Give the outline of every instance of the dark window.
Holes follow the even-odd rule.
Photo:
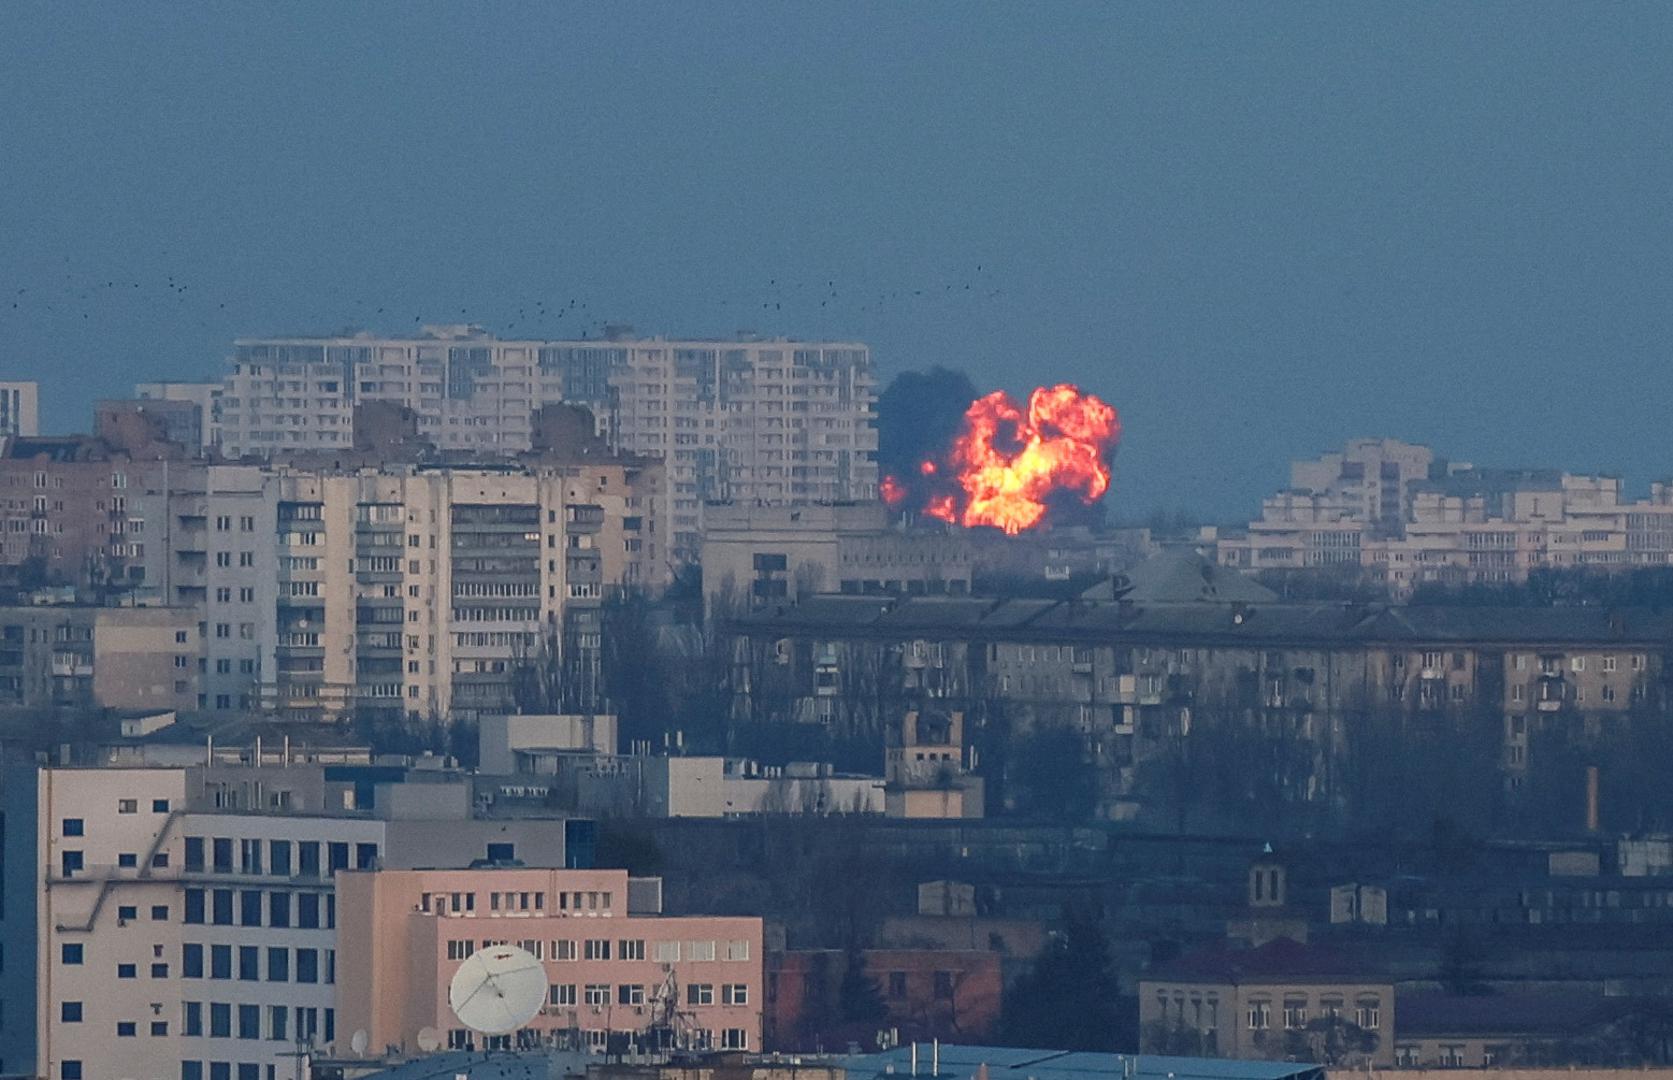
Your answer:
[[[515,845],[511,843],[488,843],[487,848],[487,859],[492,862],[510,862],[515,861]]]
[[[349,844],[341,842],[330,842],[328,846],[329,872],[333,874],[338,870],[347,869],[349,865]]]
[[[84,868],[84,857],[82,852],[78,850],[62,851],[61,856],[62,873],[64,877],[70,877]]]
[[[312,893],[300,893],[297,897],[297,927],[307,929],[318,929],[320,925],[320,895]]]
[[[212,840],[213,870],[220,873],[229,873],[233,871],[233,842],[231,838],[217,837]]]
[[[184,1017],[183,1024],[186,1036],[201,1036],[203,1032],[202,1021],[202,1003],[189,1001],[184,1003]]]
[[[126,920],[130,921],[137,920],[137,906],[127,905],[118,906],[118,916],[119,920]]]
[[[79,818],[65,818],[62,822],[62,835],[66,837],[84,837],[84,820]]]
[[[258,1039],[260,1035],[260,1013],[259,1006],[255,1004],[239,1004],[238,1009],[238,1039]]]
[[[940,1000],[951,1000],[954,996],[954,976],[952,972],[944,971],[935,971],[934,976],[934,997]]]
[[[61,963],[68,965],[79,965],[83,963],[84,957],[84,946],[79,943],[62,943],[61,948]]]
[[[245,890],[240,893],[240,924],[244,926],[260,926],[262,922],[262,893],[258,890]]]
[[[318,842],[299,842],[297,846],[298,854],[298,875],[306,877],[320,877],[320,846]]]
[[[787,570],[787,555],[782,553],[756,553],[753,557],[753,569],[758,572],[779,572]]]
[[[378,853],[377,845],[373,843],[358,843],[355,848],[355,865],[357,869],[375,869]]]
[[[214,979],[232,979],[232,946],[217,944],[210,946],[210,976]]]
[[[314,949],[296,949],[296,983],[318,983],[318,951]]]
[[[226,1062],[210,1062],[209,1075],[211,1080],[231,1080],[231,1070],[230,1063]]]
[[[202,871],[205,867],[205,857],[204,838],[200,836],[187,836],[185,840],[185,870],[190,871]]]
[[[185,894],[185,906],[184,921],[188,924],[201,924],[205,922],[205,894],[203,889],[186,889]]]
[[[116,1026],[117,1030],[116,1033],[118,1037],[134,1037],[137,1033],[137,1026],[135,1022],[129,1021],[119,1021]]]
[[[149,1026],[149,1035],[156,1037],[166,1037],[168,1033],[168,1021],[152,1021]]]
[[[270,873],[276,876],[291,876],[291,845],[290,841],[275,840],[270,842],[269,861],[269,867]]]
[[[289,982],[289,952],[287,948],[279,947],[269,947],[267,951],[267,981],[278,982]]]
[[[152,978],[164,979],[168,978],[169,973],[167,963],[161,962],[151,963],[150,970],[150,974]]]
[[[210,1003],[210,1037],[225,1038],[230,1038],[232,1029],[231,1018],[231,1006],[227,1003]]]
[[[260,1080],[260,1066],[254,1063],[240,1063],[238,1066],[237,1076],[239,1080]],[[252,1035],[251,1038],[256,1038],[260,1036]]]
[[[61,1005],[61,1022],[68,1023],[77,1023],[82,1021],[83,1017],[82,1001],[63,1001]]]
[[[117,977],[120,979],[133,979],[137,977],[137,968],[135,964],[131,963],[120,963],[117,968]]]
[[[229,889],[218,889],[213,891],[212,898],[212,922],[217,925],[231,925],[233,921],[233,891]]]
[[[278,891],[274,891],[269,894],[269,926],[276,928],[287,928],[291,926],[291,917],[290,894]]]
[[[335,894],[326,894],[325,900],[326,908],[326,927],[334,930],[336,926]]]
[[[906,972],[897,972],[888,973],[888,997],[901,1000],[907,996],[907,979]]]
[[[181,1065],[181,1080],[204,1080],[204,1072],[202,1062],[198,1061],[183,1061]]]
[[[60,1072],[61,1080],[83,1080],[82,1062],[78,1059],[67,1059],[61,1062]]]
[[[152,799],[152,811],[155,813],[167,813],[170,809],[170,803],[168,799]]]
[[[182,975],[186,978],[203,978],[203,946],[199,944],[183,944],[182,949]]]
[[[259,980],[259,950],[258,946],[242,945],[238,947],[238,979],[246,981],[254,981]]]
[[[126,852],[118,854],[118,864],[119,868],[137,868],[137,853]]]
[[[166,921],[169,917],[169,907],[166,905],[153,905],[150,910],[150,916],[153,921]]]

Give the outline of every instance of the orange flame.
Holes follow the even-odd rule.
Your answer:
[[[974,401],[965,412],[964,425],[942,462],[924,460],[917,469],[934,487],[923,499],[922,512],[929,517],[966,526],[991,526],[1012,534],[1038,526],[1046,516],[1049,501],[1069,492],[1089,504],[1104,496],[1111,482],[1109,460],[1122,432],[1115,408],[1070,384],[1036,388],[1030,395],[1026,411],[1001,390]],[[887,475],[881,482],[882,499],[892,507],[902,505],[911,495],[911,486]]]

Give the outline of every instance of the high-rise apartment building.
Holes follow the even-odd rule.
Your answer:
[[[437,326],[414,338],[355,337],[248,339],[237,341],[221,399],[222,448],[229,456],[270,455],[283,450],[346,448],[352,444],[354,406],[365,401],[395,401],[415,411],[420,434],[444,450],[513,453],[529,449],[533,430],[531,415],[542,404],[565,401],[587,405],[617,450],[660,458],[669,472],[663,512],[675,558],[693,559],[699,549],[701,504],[713,498],[777,504],[875,498],[874,384],[868,348],[856,343],[768,340],[706,341],[632,337],[628,331],[597,341],[500,340],[474,326]]]
[[[31,381],[0,381],[0,444],[9,436],[34,436],[38,434],[38,383]]]
[[[0,1026],[0,1072],[61,1080],[276,1080],[296,1075],[300,1054],[348,1054],[351,1031],[339,1021],[340,945],[337,882],[341,872],[379,867],[468,866],[479,859],[560,868],[573,864],[571,834],[586,823],[556,818],[508,821],[471,818],[468,785],[462,782],[390,782],[382,769],[374,807],[359,806],[354,775],[333,780],[322,767],[281,765],[208,768],[10,768],[4,773],[0,844],[6,870],[0,914]]]

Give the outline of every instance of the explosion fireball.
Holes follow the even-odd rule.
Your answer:
[[[880,484],[881,497],[891,508],[913,505],[928,516],[963,526],[993,526],[1013,535],[1042,523],[1052,501],[1071,494],[1089,505],[1103,496],[1111,482],[1109,461],[1120,438],[1120,422],[1114,407],[1068,383],[1034,389],[1025,410],[1001,390],[974,400],[965,411],[962,429],[942,456],[919,462],[917,477],[884,476]]]

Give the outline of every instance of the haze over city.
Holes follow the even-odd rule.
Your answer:
[[[120,395],[138,379],[215,375],[235,335],[413,330],[420,322],[477,321],[502,336],[595,334],[606,319],[669,335],[728,335],[737,329],[868,342],[883,376],[940,363],[968,370],[979,387],[1025,392],[1042,377],[1077,382],[1118,406],[1126,426],[1110,507],[1139,518],[1157,506],[1236,516],[1283,478],[1281,462],[1371,431],[1434,444],[1466,460],[1624,470],[1637,484],[1665,471],[1673,441],[1655,393],[1669,338],[1673,237],[1663,203],[1673,181],[1667,89],[1673,16],[1664,5],[1473,4],[1386,7],[1066,4],[1051,9],[846,6],[229,5],[206,8],[18,3],[0,10],[0,237],[0,377],[70,379],[43,395],[49,428],[73,429],[91,397]]]

